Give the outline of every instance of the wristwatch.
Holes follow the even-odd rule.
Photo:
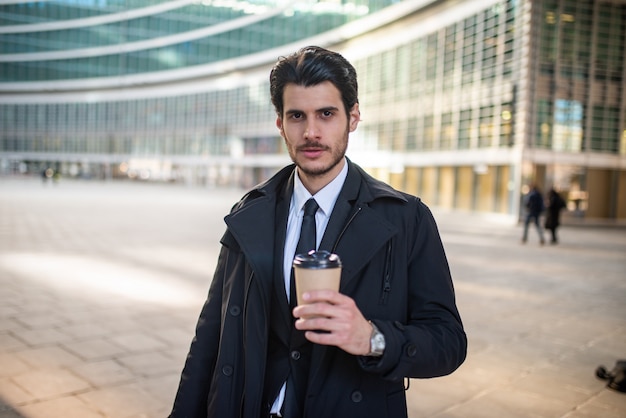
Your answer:
[[[370,356],[377,357],[382,356],[386,346],[385,339],[384,335],[380,331],[376,325],[371,321],[369,321],[373,328],[370,338],[370,352],[365,356]]]

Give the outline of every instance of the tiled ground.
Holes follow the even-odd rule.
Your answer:
[[[44,185],[37,179],[0,179],[0,418],[93,418],[167,417],[197,315],[207,291],[224,227],[222,218],[242,192],[191,188],[182,186],[61,181],[58,185]],[[450,377],[411,381],[408,397],[411,418],[626,417],[626,395],[609,390],[593,373],[598,364],[610,365],[626,356],[626,228],[564,226],[561,245],[540,247],[534,230],[527,245],[520,245],[521,227],[508,219],[435,211],[456,283],[458,302],[471,343],[467,362]]]

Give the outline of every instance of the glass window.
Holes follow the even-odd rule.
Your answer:
[[[448,150],[452,149],[455,137],[455,131],[451,112],[447,112],[442,115],[441,122],[441,131],[440,135],[441,139],[440,143],[439,148],[444,150]]]
[[[557,99],[554,105],[554,119],[552,141],[552,149],[558,150],[577,151],[581,150],[582,145],[583,127],[583,106],[581,102],[575,100]]]
[[[470,149],[471,131],[471,124],[472,122],[471,117],[472,113],[471,109],[465,109],[460,112],[460,116],[458,132],[458,138],[457,149]]]
[[[484,23],[482,45],[482,63],[481,67],[483,80],[489,80],[494,78],[496,74],[497,54],[500,41],[499,31],[500,5],[494,5],[485,11],[483,25]]]
[[[491,146],[494,135],[494,131],[493,116],[494,107],[492,106],[480,107],[479,126],[479,130],[478,145],[480,148],[489,147]]]
[[[435,149],[436,140],[435,137],[435,133],[434,118],[432,114],[424,116],[424,142],[423,149],[427,150],[431,150]]]
[[[591,149],[595,151],[616,153],[619,148],[620,139],[619,118],[619,110],[617,107],[598,105],[593,106],[591,136]]]
[[[513,146],[513,128],[512,130],[513,122],[513,108],[510,103],[506,103],[501,106],[500,123],[500,137],[499,146],[504,147]]]
[[[453,74],[455,67],[456,56],[457,46],[457,40],[456,42],[457,34],[456,25],[451,25],[445,29],[444,61],[443,73],[444,77],[450,80],[452,79]]]
[[[392,150],[402,152],[406,150],[406,135],[405,128],[406,130],[406,125],[405,121],[394,120],[391,127],[392,145]]]
[[[410,50],[409,45],[401,45],[396,52],[395,75],[394,79],[395,83],[394,87],[396,94],[395,94],[398,99],[404,99],[408,95],[410,80]]]
[[[463,51],[462,62],[463,84],[469,83],[473,80],[475,65],[475,47],[477,36],[476,16],[471,16],[463,21],[464,28]]]
[[[420,94],[421,90],[423,89],[424,67],[425,63],[426,49],[425,43],[423,37],[414,41],[410,45],[410,55],[409,78],[411,87],[410,90],[410,96],[415,97]]]
[[[428,91],[431,91],[434,87],[433,81],[436,79],[437,75],[438,49],[438,34],[434,33],[427,37],[427,44],[426,67],[426,76]]]
[[[413,117],[408,120],[407,125],[407,129],[406,150],[416,150],[418,147],[418,135],[417,131],[418,129],[417,122],[417,118]]]
[[[541,99],[537,102],[536,113],[536,138],[534,143],[534,147],[545,148],[551,147],[553,115],[552,102],[545,99]]]

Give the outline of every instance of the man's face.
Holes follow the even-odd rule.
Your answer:
[[[340,91],[330,82],[324,82],[315,86],[305,87],[293,84],[287,84],[283,93],[284,109],[282,117],[277,117],[276,124],[287,146],[290,157],[298,167],[301,179],[307,188],[313,182],[322,187],[333,179],[339,172],[343,166],[343,158],[347,149],[349,132],[355,131],[360,119],[358,103],[346,114]]]

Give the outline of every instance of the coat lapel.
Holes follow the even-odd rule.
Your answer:
[[[224,218],[229,230],[245,255],[247,261],[255,272],[256,278],[262,280],[265,289],[269,289],[274,275],[274,264],[276,257],[282,257],[282,253],[276,254],[274,245],[277,234],[282,233],[283,243],[285,231],[281,231],[276,225],[286,225],[286,213],[281,212],[281,207],[276,208],[283,198],[284,190],[288,190],[286,183],[290,182],[290,176],[293,172],[293,165],[284,168],[271,179],[254,189],[245,196],[230,214]]]
[[[275,195],[267,195],[258,198],[236,211],[225,217],[225,221],[229,229],[244,253],[248,261],[258,278],[268,283],[272,276],[274,257],[275,213]]]
[[[278,333],[279,337],[284,337],[283,342],[288,343],[288,338],[292,325],[293,318],[290,309],[286,294],[284,271],[283,265],[284,255],[284,249],[286,237],[287,221],[291,196],[293,192],[293,173],[286,183],[284,188],[280,191],[276,208],[276,234],[274,238],[275,257],[274,268],[275,272],[273,276],[275,297],[278,302],[282,320],[282,332]]]
[[[337,242],[349,219],[359,210],[355,203],[358,197],[361,179],[358,173],[350,163],[346,179],[337,199],[327,226],[319,247],[321,249],[334,252]]]
[[[392,236],[397,233],[397,228],[379,215],[369,207],[369,203],[374,199],[369,190],[362,181],[362,173],[349,161],[349,170],[346,180],[337,200],[321,243],[320,248],[336,253],[341,258],[343,266],[341,284],[341,291],[345,290],[348,284],[356,274]]]

